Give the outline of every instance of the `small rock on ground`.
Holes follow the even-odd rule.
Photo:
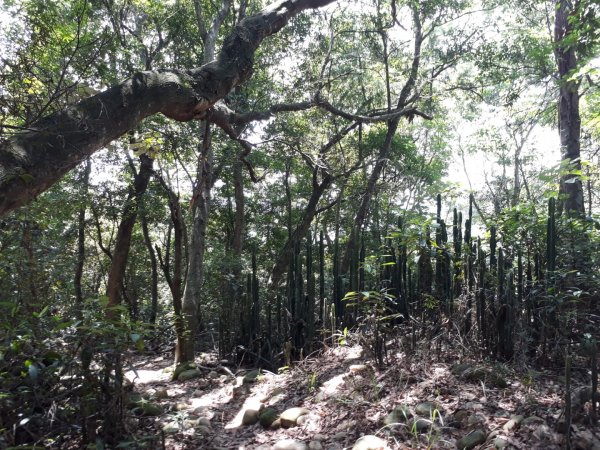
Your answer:
[[[386,441],[376,436],[372,435],[365,435],[357,440],[351,450],[389,450],[389,448]]]

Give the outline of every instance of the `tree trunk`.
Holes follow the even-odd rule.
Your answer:
[[[581,124],[579,109],[579,82],[570,78],[577,67],[575,44],[568,42],[572,32],[572,26],[569,21],[570,17],[569,2],[565,0],[557,0],[556,5],[555,27],[554,31],[555,43],[555,55],[558,67],[559,83],[558,122],[560,137],[563,167],[565,174],[561,176],[560,192],[564,197],[562,207],[567,214],[585,215],[583,189],[581,178],[580,142]]]
[[[273,288],[277,288],[290,264],[291,259],[294,257],[294,250],[299,242],[307,235],[311,224],[318,211],[317,207],[320,199],[323,194],[327,190],[334,180],[333,176],[326,174],[321,182],[317,183],[315,178],[317,174],[313,174],[313,189],[307,205],[303,213],[301,221],[291,233],[279,254],[271,272],[270,284]],[[291,202],[291,196],[287,199]]]
[[[34,199],[87,157],[134,128],[145,118],[159,112],[174,120],[185,121],[201,118],[216,102],[224,97],[234,88],[251,78],[254,54],[265,38],[278,32],[293,17],[307,9],[320,7],[329,4],[334,0],[288,0],[271,6],[256,14],[242,20],[225,40],[217,58],[201,67],[187,70],[166,70],[139,72],[123,83],[82,101],[61,112],[49,116],[34,123],[26,131],[14,135],[0,144],[0,216]]]
[[[199,325],[199,309],[203,279],[203,263],[206,244],[206,232],[210,209],[210,198],[213,181],[212,159],[213,155],[212,150],[210,124],[205,121],[204,137],[198,161],[196,187],[191,206],[194,214],[191,236],[188,268],[182,302],[182,315],[185,331],[183,338],[181,352],[177,357],[182,358],[175,363],[193,361],[195,354],[195,341],[197,329]]]
[[[77,255],[77,259],[74,278],[74,284],[76,308],[75,314],[78,319],[82,319],[82,310],[84,298],[82,284],[82,279],[85,260],[85,233],[86,211],[86,200],[89,184],[89,178],[91,170],[91,161],[87,160],[81,180],[82,188],[82,202],[78,214],[78,232]]]
[[[149,324],[156,325],[156,320],[158,305],[158,267],[156,254],[150,237],[148,226],[148,221],[145,213],[141,218],[142,229],[145,243],[150,260],[151,276],[151,303],[150,307]]]
[[[355,216],[353,228],[355,232],[350,234],[343,257],[341,264],[341,274],[347,274],[351,260],[357,249],[356,236],[360,235],[368,212],[370,203],[375,191],[376,185],[383,170],[387,162],[394,135],[398,127],[400,117],[387,121],[387,131],[386,138],[377,158],[377,160],[368,180],[366,190],[362,198],[361,203]],[[411,69],[408,78],[403,86],[398,99],[397,104],[398,109],[404,108],[419,97],[415,95],[410,96],[415,87],[420,65],[421,47],[424,39],[420,17],[417,9],[413,7],[414,37],[414,48]]]
[[[140,170],[135,176],[133,184],[125,204],[121,222],[118,229],[117,236],[112,257],[111,267],[109,273],[107,284],[106,294],[108,298],[107,315],[108,319],[116,319],[119,315],[114,308],[120,305],[121,301],[120,293],[126,268],[131,242],[132,233],[136,220],[141,197],[147,188],[149,180],[153,172],[153,159],[143,154],[140,158]]]

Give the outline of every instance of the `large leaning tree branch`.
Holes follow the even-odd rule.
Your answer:
[[[159,113],[178,121],[188,121],[196,119],[233,89],[251,77],[254,54],[265,38],[278,32],[292,18],[305,10],[325,6],[334,0],[287,0],[275,4],[252,16],[246,18],[237,25],[225,40],[217,59],[200,67],[183,71],[175,70],[163,70],[140,72],[123,83],[82,101],[66,110],[37,121],[27,131],[14,135],[0,143],[0,216],[27,203],[54,184],[65,174],[95,152],[135,127],[146,117]]]

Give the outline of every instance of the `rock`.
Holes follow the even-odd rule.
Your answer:
[[[524,426],[541,424],[545,422],[542,418],[535,416],[531,416],[522,420],[521,425]]]
[[[509,432],[514,430],[515,429],[520,425],[524,418],[520,415],[513,415],[510,420],[504,424],[503,429],[505,432]]]
[[[296,425],[299,417],[309,413],[309,409],[298,407],[293,407],[295,408],[290,408],[286,410],[282,413],[280,417],[281,425],[284,428],[288,428]]]
[[[260,369],[256,369],[247,373],[242,379],[242,383],[244,384],[248,384],[256,382],[261,372]]]
[[[259,420],[261,425],[266,428],[270,427],[275,420],[277,420],[278,416],[277,412],[272,408],[267,407],[269,408],[266,408],[260,412],[259,416]]]
[[[475,430],[457,441],[456,444],[457,449],[462,450],[469,450],[473,448],[477,445],[484,443],[486,439],[486,433],[482,430]]]
[[[498,436],[494,439],[493,443],[495,448],[499,450],[502,450],[508,447],[510,444],[507,440],[502,437]]]
[[[416,414],[425,417],[431,418],[436,410],[438,416],[439,414],[440,408],[437,404],[430,402],[423,402],[416,405],[415,410]]]
[[[303,442],[292,439],[285,439],[278,442],[272,446],[272,450],[308,450],[307,445]]]
[[[319,441],[314,440],[309,442],[308,447],[309,450],[323,450],[323,447],[320,441]]]
[[[347,431],[351,429],[354,429],[357,425],[356,421],[354,420],[343,420],[336,426],[335,430],[338,431]]]
[[[174,370],[172,380],[178,380],[181,373],[192,369],[196,369],[196,365],[192,362],[185,362],[183,363],[178,365]]]
[[[275,430],[281,428],[281,422],[279,418],[278,418],[271,424],[270,429]]]
[[[472,365],[468,363],[460,363],[453,365],[451,368],[451,373],[456,376],[461,376],[466,372],[472,369]]]
[[[143,396],[139,393],[137,392],[134,392],[130,393],[127,399],[127,403],[126,403],[128,408],[133,408],[139,406],[139,404],[143,402],[144,400]]]
[[[344,440],[347,438],[348,434],[348,432],[344,431],[340,431],[333,435],[333,440]]]
[[[210,381],[206,379],[202,378],[197,381],[197,385],[198,389],[196,392],[199,390],[204,389],[210,386]]]
[[[311,438],[315,441],[326,441],[328,438],[328,436],[324,434],[316,434]]]
[[[358,373],[366,371],[370,369],[370,366],[368,366],[364,364],[355,364],[349,366],[349,372],[354,373]]]
[[[198,416],[209,419],[210,420],[214,415],[215,414],[211,411],[209,406],[199,406],[195,408],[190,412],[193,415]]]
[[[252,425],[256,424],[259,420],[259,411],[252,409],[249,409],[245,410],[243,415],[242,422],[243,425]]]
[[[248,384],[244,384],[242,385],[233,387],[232,392],[232,396],[235,398],[240,397],[246,395],[248,395],[250,391],[250,388]]]
[[[212,432],[212,428],[201,425],[200,425],[196,428],[196,432],[201,434],[206,435],[210,434]]]
[[[219,377],[219,374],[215,371],[213,370],[208,373],[208,378],[214,379]]]
[[[469,416],[467,420],[467,424],[470,426],[478,425],[484,423],[485,421],[485,417],[481,415],[476,413]]]
[[[160,400],[161,399],[165,399],[169,398],[168,390],[165,388],[161,389],[156,390],[155,394],[155,398]]]
[[[552,437],[552,432],[550,428],[545,424],[540,424],[533,433],[533,436],[537,438],[538,440],[543,441],[550,440]]]
[[[211,423],[209,418],[205,417],[201,417],[197,419],[198,426],[204,426],[210,428],[211,428]]]
[[[191,369],[189,370],[182,371],[178,376],[176,380],[184,382],[195,378],[199,378],[201,376],[201,372],[197,369]]]
[[[365,435],[357,440],[351,450],[389,450],[389,448],[386,441],[376,436],[372,435]]]
[[[170,422],[163,426],[162,431],[166,434],[174,434],[178,432],[179,432],[179,424],[176,422]]]
[[[146,401],[142,401],[144,402],[140,402],[136,410],[139,415],[146,416],[158,416],[164,413],[163,408],[158,404]]]
[[[508,387],[508,382],[499,374],[495,371],[491,371],[481,367],[479,368],[474,368],[467,370],[462,374],[462,378],[470,382],[477,382],[475,383],[483,382],[488,384],[494,387],[500,388],[504,388]]]
[[[389,425],[399,423],[406,423],[409,418],[410,418],[411,414],[410,410],[406,405],[401,405],[394,408],[384,419],[384,425]]]
[[[420,433],[422,433],[428,431],[433,426],[433,422],[430,420],[422,418],[417,418],[419,419],[411,419],[409,422],[409,428],[412,432],[416,431]]]
[[[453,419],[460,424],[467,421],[469,416],[471,415],[470,411],[463,409],[459,410],[457,410],[453,415]]]
[[[175,410],[180,411],[184,411],[189,409],[190,407],[190,405],[186,403],[180,402],[175,405]]]

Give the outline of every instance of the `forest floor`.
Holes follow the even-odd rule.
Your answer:
[[[360,344],[349,344],[328,348],[278,373],[227,367],[211,354],[199,355],[192,378],[186,381],[173,381],[171,355],[138,357],[133,359],[127,375],[135,384],[134,392],[160,407],[157,412],[147,407],[149,416],[138,417],[132,408],[130,425],[137,429],[138,444],[150,436],[150,448],[180,449],[291,450],[474,448],[556,449],[565,448],[564,417],[565,377],[560,370],[530,368],[524,362],[509,364],[475,362],[461,355],[460,344],[447,342],[443,346],[431,345],[416,352],[388,351],[386,367],[378,368]],[[584,386],[590,375],[582,368],[574,367],[572,380],[573,416],[571,431],[571,449],[600,449],[600,428],[589,425],[590,403],[585,397],[592,391]],[[266,425],[289,408],[303,416],[281,428],[282,419],[265,428],[255,421],[260,420]],[[268,407],[274,414],[270,421],[265,411]]]

